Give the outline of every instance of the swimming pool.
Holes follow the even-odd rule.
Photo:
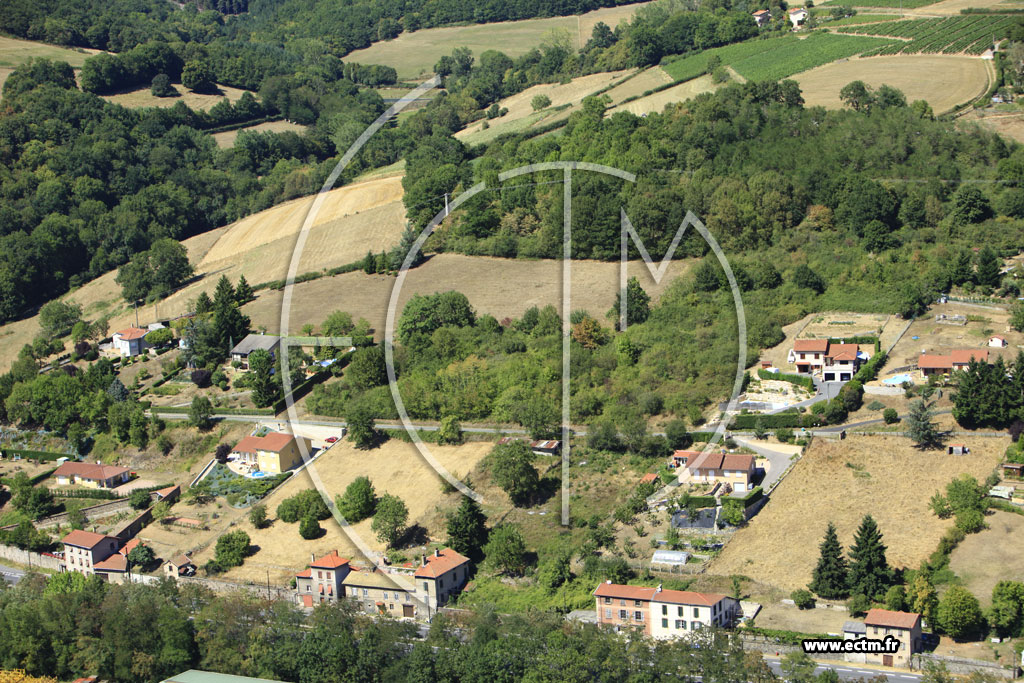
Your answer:
[[[882,383],[888,385],[901,385],[906,382],[913,383],[913,380],[910,374],[906,373],[902,373],[882,380]]]
[[[256,470],[246,475],[250,478],[258,479],[259,478],[263,478],[269,476],[269,474],[265,472]]]

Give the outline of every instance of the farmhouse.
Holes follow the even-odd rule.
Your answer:
[[[344,596],[343,581],[351,570],[349,560],[339,556],[337,550],[332,551],[318,560],[312,555],[308,569],[296,575],[296,594],[299,603],[306,607],[312,607],[316,604],[327,602],[332,603]]]
[[[723,452],[713,453],[709,452],[703,454],[690,462],[686,467],[689,477],[689,481],[701,483],[720,483],[728,485],[735,491],[746,491],[752,489],[755,472],[755,457],[747,454],[728,454]]]
[[[66,462],[55,470],[54,475],[58,485],[72,485],[76,484],[91,488],[102,488],[111,489],[130,480],[131,472],[129,468],[96,463]]]
[[[989,337],[988,342],[988,347],[999,348],[1004,348],[1008,346],[1008,341],[1004,336],[996,334]]]
[[[766,9],[753,12],[752,15],[753,18],[758,27],[762,27],[768,23],[772,17],[772,16],[769,10]]]
[[[891,666],[905,667],[909,665],[912,654],[921,651],[922,641],[921,614],[879,609],[870,609],[867,614],[863,623],[847,622],[844,626],[844,639],[849,639],[865,637],[881,641],[888,635],[895,637],[900,643],[898,651],[894,654],[874,653],[850,653],[846,655],[848,661],[852,661]]]
[[[279,474],[302,464],[302,455],[300,451],[299,438],[303,441],[307,454],[310,448],[310,440],[304,437],[297,437],[286,433],[272,432],[262,436],[245,436],[232,450],[232,454],[237,456],[240,463],[252,469],[272,474]]]
[[[946,354],[931,354],[923,353],[919,356],[918,369],[926,376],[944,374],[949,374],[953,371],[966,369],[972,360],[988,364],[990,358],[988,349],[955,349]]]
[[[809,16],[807,10],[803,8],[793,8],[788,11],[788,17],[794,28],[802,26]]]
[[[240,342],[231,349],[231,360],[240,362],[242,368],[248,370],[248,357],[253,351],[260,350],[268,351],[272,357],[276,357],[276,353],[280,344],[280,337],[271,335],[253,334],[249,334]]]
[[[112,336],[112,343],[115,350],[122,356],[133,356],[141,354],[148,346],[144,338],[149,331],[145,329],[136,327],[130,327],[114,333]]]
[[[660,585],[656,588],[615,584],[608,581],[599,585],[594,592],[598,623],[618,630],[636,630],[660,639],[678,638],[711,626],[727,627],[732,625],[737,614],[738,602],[724,595],[700,593],[689,591],[663,590]]]
[[[81,530],[73,530],[61,540],[65,548],[64,565],[65,570],[78,572],[86,575],[101,574],[106,578],[107,572],[111,570],[117,571],[112,565],[101,568],[99,565],[112,556],[116,555],[124,561],[124,557],[117,553],[121,542],[118,538]]]
[[[352,569],[342,580],[345,598],[359,603],[366,612],[386,614],[391,616],[413,618],[417,616],[416,606],[413,602],[413,595],[388,575],[378,571],[360,571]]]
[[[821,369],[824,363],[824,356],[828,352],[829,344],[828,339],[799,339],[794,341],[793,347],[788,355],[787,361],[796,365],[797,372],[810,374]]]
[[[431,608],[435,610],[445,605],[451,597],[462,590],[469,578],[470,560],[450,548],[441,550],[435,549],[433,555],[422,555],[420,565],[413,574],[417,584],[417,592],[422,591],[421,599]]]

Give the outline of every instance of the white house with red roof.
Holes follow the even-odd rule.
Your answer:
[[[64,546],[64,566],[66,571],[74,571],[88,575],[99,573],[99,565],[112,556],[117,555],[121,545],[121,540],[115,537],[82,530],[73,530],[61,540]]]
[[[470,562],[468,558],[449,548],[435,550],[433,554],[422,556],[420,565],[413,574],[416,585],[416,594],[432,611],[445,605],[451,597],[463,589],[469,578]]]
[[[131,476],[131,469],[124,467],[94,463],[74,462],[68,461],[60,465],[53,473],[58,485],[79,485],[92,488],[101,488],[112,489],[128,481]]]
[[[917,367],[925,376],[951,373],[955,370],[965,370],[972,360],[982,363],[990,363],[990,355],[988,349],[955,349],[946,354],[933,354],[923,353],[919,356]]]
[[[788,11],[788,16],[790,21],[795,29],[803,25],[809,17],[809,14],[805,8],[793,8]]]
[[[112,336],[112,341],[114,349],[118,351],[121,356],[135,356],[141,354],[148,346],[145,340],[145,337],[149,330],[136,327],[131,327],[115,332]]]
[[[861,350],[858,344],[848,343],[832,343],[827,339],[796,339],[787,357],[788,362],[795,365],[797,373],[818,375],[825,381],[849,381],[869,355]]]
[[[756,461],[753,455],[745,454],[735,454],[719,451],[703,453],[686,464],[686,471],[689,476],[688,481],[698,483],[720,483],[728,485],[735,491],[741,492],[753,489],[753,482],[756,470]]]
[[[333,603],[345,596],[343,584],[344,580],[352,570],[348,559],[340,556],[337,550],[333,550],[319,559],[312,555],[309,567],[296,575],[296,594],[299,603],[306,607],[311,607],[324,602]]]
[[[599,585],[593,593],[595,597],[598,623],[619,630],[635,630],[658,639],[668,639],[684,637],[706,628],[731,626],[738,615],[739,606],[738,601],[725,595],[688,591],[664,590],[660,585],[654,588],[650,587],[622,585],[607,581]]]
[[[771,20],[772,16],[769,10],[765,9],[751,13],[753,18],[758,27],[762,27],[768,23]]]

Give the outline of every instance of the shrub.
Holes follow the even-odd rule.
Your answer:
[[[781,428],[775,431],[775,435],[778,440],[783,443],[791,443],[794,438],[794,434],[791,428]]]
[[[303,518],[300,523],[299,527],[299,531],[301,538],[309,540],[317,538],[323,533],[323,531],[318,521],[314,516],[310,515]]]
[[[896,409],[892,408],[886,408],[883,412],[883,419],[886,424],[894,424],[899,421],[899,417]]]
[[[796,606],[801,610],[814,608],[815,604],[815,599],[811,593],[811,592],[805,589],[799,589],[791,592],[791,598]]]
[[[865,614],[871,607],[871,601],[866,595],[858,594],[850,598],[847,604],[848,609],[851,616],[859,616]]]
[[[203,369],[196,369],[191,374],[191,380],[198,388],[205,388],[210,386],[212,374],[210,371]]]

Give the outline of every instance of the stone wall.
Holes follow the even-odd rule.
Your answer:
[[[1019,668],[1008,668],[995,662],[957,657],[936,655],[927,653],[920,653],[912,656],[912,668],[920,670],[926,668],[929,664],[942,665],[952,674],[969,674],[975,671],[1007,679],[1014,679],[1019,672]]]
[[[39,567],[60,572],[61,566],[61,562],[58,558],[20,549],[14,546],[0,545],[0,561],[5,560],[26,566]]]

